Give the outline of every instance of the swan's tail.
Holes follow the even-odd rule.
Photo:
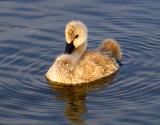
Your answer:
[[[104,52],[105,52],[111,56],[112,57],[116,59],[118,63],[119,62],[120,62],[122,58],[122,54],[120,46],[117,41],[116,41],[112,39],[104,39],[106,40],[102,41],[101,45],[98,47],[99,51]]]

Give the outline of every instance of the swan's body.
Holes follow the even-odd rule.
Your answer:
[[[117,42],[111,39],[107,39],[103,41],[101,45],[94,51],[86,51],[87,43],[87,29],[85,25],[82,22],[78,21],[71,21],[71,22],[67,24],[65,32],[67,46],[66,44],[66,51],[65,49],[66,54],[63,54],[59,56],[55,59],[55,61],[46,74],[47,79],[54,82],[58,82],[62,83],[71,84],[84,83],[93,81],[110,75],[114,73],[118,70],[119,66],[116,61],[117,60],[121,61],[120,60],[122,55],[121,52],[120,48]]]

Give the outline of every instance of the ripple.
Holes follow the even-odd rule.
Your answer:
[[[160,87],[159,83],[160,79],[159,51],[160,45],[159,38],[159,2],[155,1],[121,1],[100,1],[96,0],[92,1],[88,0],[86,2],[72,1],[58,1],[30,0],[26,1],[22,0],[0,0],[0,7],[0,64],[0,118],[1,124],[7,125],[28,124],[68,124],[72,123],[77,124],[128,124],[134,123],[143,125],[158,124],[160,115],[159,104],[160,106],[159,91]],[[64,31],[66,23],[72,19],[79,19],[86,23],[89,30],[89,40],[88,49],[95,48],[104,38],[115,38],[121,45],[123,52],[123,56],[122,65],[117,73],[110,79],[101,80],[91,85],[67,86],[63,86],[47,84],[44,75],[48,68],[52,63],[55,57],[64,50]]]

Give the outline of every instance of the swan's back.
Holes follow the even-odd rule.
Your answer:
[[[77,64],[76,68],[75,68],[72,81],[80,83],[78,82],[90,82],[101,78],[109,75],[117,71],[119,66],[117,64],[115,61],[115,59],[111,58],[107,55],[104,55],[97,51],[98,52],[94,51],[89,51],[91,52],[85,52],[79,63],[80,64]]]

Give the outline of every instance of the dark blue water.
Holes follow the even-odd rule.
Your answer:
[[[89,125],[160,125],[160,36],[160,0],[136,0],[132,1],[126,0],[84,0],[86,1],[64,0],[1,0],[0,3],[0,125],[68,125],[72,124]],[[96,48],[100,42],[106,38],[113,38],[120,42],[123,52],[123,57],[122,66],[116,74],[105,80],[103,82],[99,81],[92,85],[82,85],[74,87],[65,87],[48,84],[44,76],[46,72],[56,56],[64,51],[64,30],[66,23],[74,18],[82,21],[88,26],[89,34],[89,42],[88,49]]]

